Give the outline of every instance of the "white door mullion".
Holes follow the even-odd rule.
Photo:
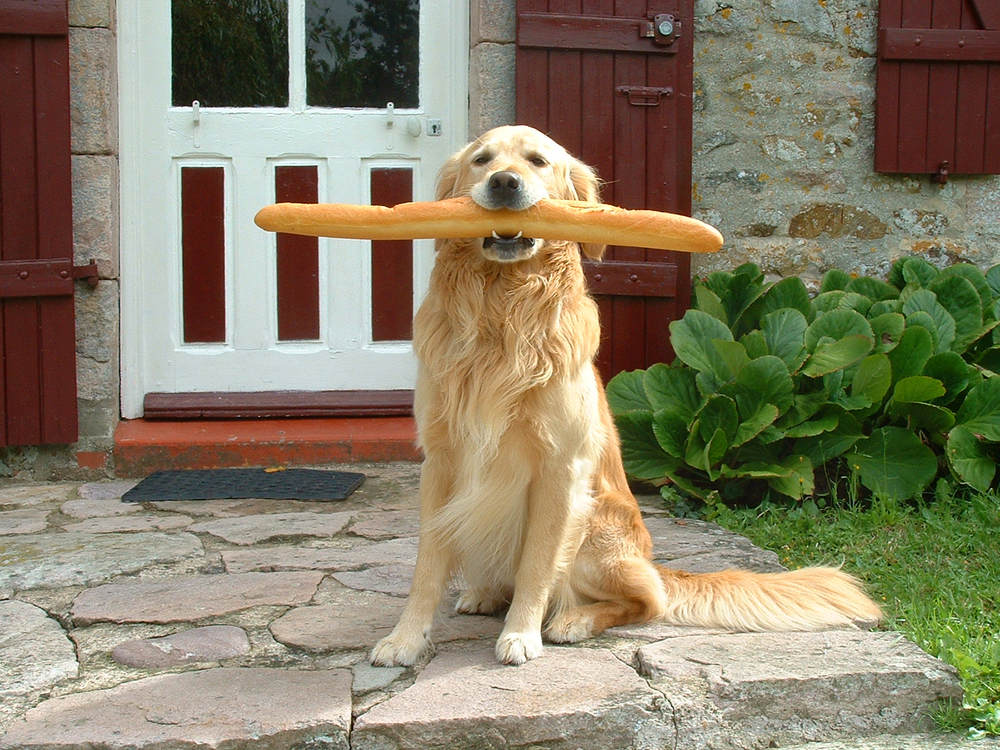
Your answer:
[[[253,224],[253,217],[259,208],[274,201],[273,174],[269,163],[264,159],[247,155],[233,158],[232,168],[234,187],[231,194],[232,210],[227,218],[233,242],[226,259],[232,259],[232,272],[227,274],[227,284],[231,293],[233,316],[233,347],[238,350],[265,350],[273,346],[275,338],[272,325],[276,297],[274,279],[274,235],[262,231]]]
[[[305,30],[305,0],[289,0],[288,5],[289,16],[288,23],[289,81],[289,108],[294,112],[302,112],[306,107],[306,96],[305,51],[306,47]]]

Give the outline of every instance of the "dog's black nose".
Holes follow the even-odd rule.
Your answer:
[[[490,195],[498,202],[505,203],[516,196],[523,189],[523,181],[520,175],[510,171],[500,171],[492,174],[489,178],[487,185]]]

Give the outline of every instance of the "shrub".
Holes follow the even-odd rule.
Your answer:
[[[799,499],[842,479],[884,498],[908,499],[922,493],[936,477],[950,473],[956,480],[983,491],[994,485],[1000,428],[1000,265],[984,273],[973,265],[959,264],[940,271],[922,259],[911,257],[895,262],[887,281],[830,270],[824,277],[818,294],[811,298],[800,278],[788,278],[768,285],[758,267],[749,263],[730,272],[716,272],[695,284],[693,309],[669,326],[676,361],[618,375],[608,383],[608,398],[620,432],[626,469],[632,477],[672,487],[705,501],[756,501],[775,494]]]

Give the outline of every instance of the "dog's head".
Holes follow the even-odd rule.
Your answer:
[[[535,129],[524,126],[502,126],[487,132],[450,158],[443,167],[438,178],[437,199],[469,195],[476,203],[487,209],[523,210],[546,198],[576,200],[598,203],[599,183],[593,170],[569,154],[562,146]],[[512,236],[495,235],[473,240],[487,259],[503,263],[517,262],[534,256],[546,242],[542,239],[525,237],[520,234]],[[599,259],[603,253],[604,245],[585,245],[581,247],[588,257]]]

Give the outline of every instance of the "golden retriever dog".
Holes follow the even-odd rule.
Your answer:
[[[598,309],[586,289],[580,254],[599,259],[604,248],[496,234],[492,237],[439,241],[429,292],[414,320],[414,346],[420,363],[415,394],[415,415],[424,456],[420,487],[421,525],[415,573],[407,603],[396,628],[373,648],[370,661],[377,665],[411,665],[429,651],[432,620],[453,575],[460,574],[465,586],[455,605],[460,613],[485,614],[508,610],[495,650],[498,661],[517,665],[541,655],[543,638],[555,643],[578,642],[613,626],[650,620],[744,631],[817,629],[878,620],[881,612],[849,575],[828,567],[767,574],[737,570],[695,575],[653,564],[651,539],[626,480],[614,423],[593,362],[599,341]],[[545,198],[599,201],[595,173],[546,136],[529,127],[507,126],[491,130],[450,158],[439,175],[438,198],[468,195],[485,208],[522,210]]]

